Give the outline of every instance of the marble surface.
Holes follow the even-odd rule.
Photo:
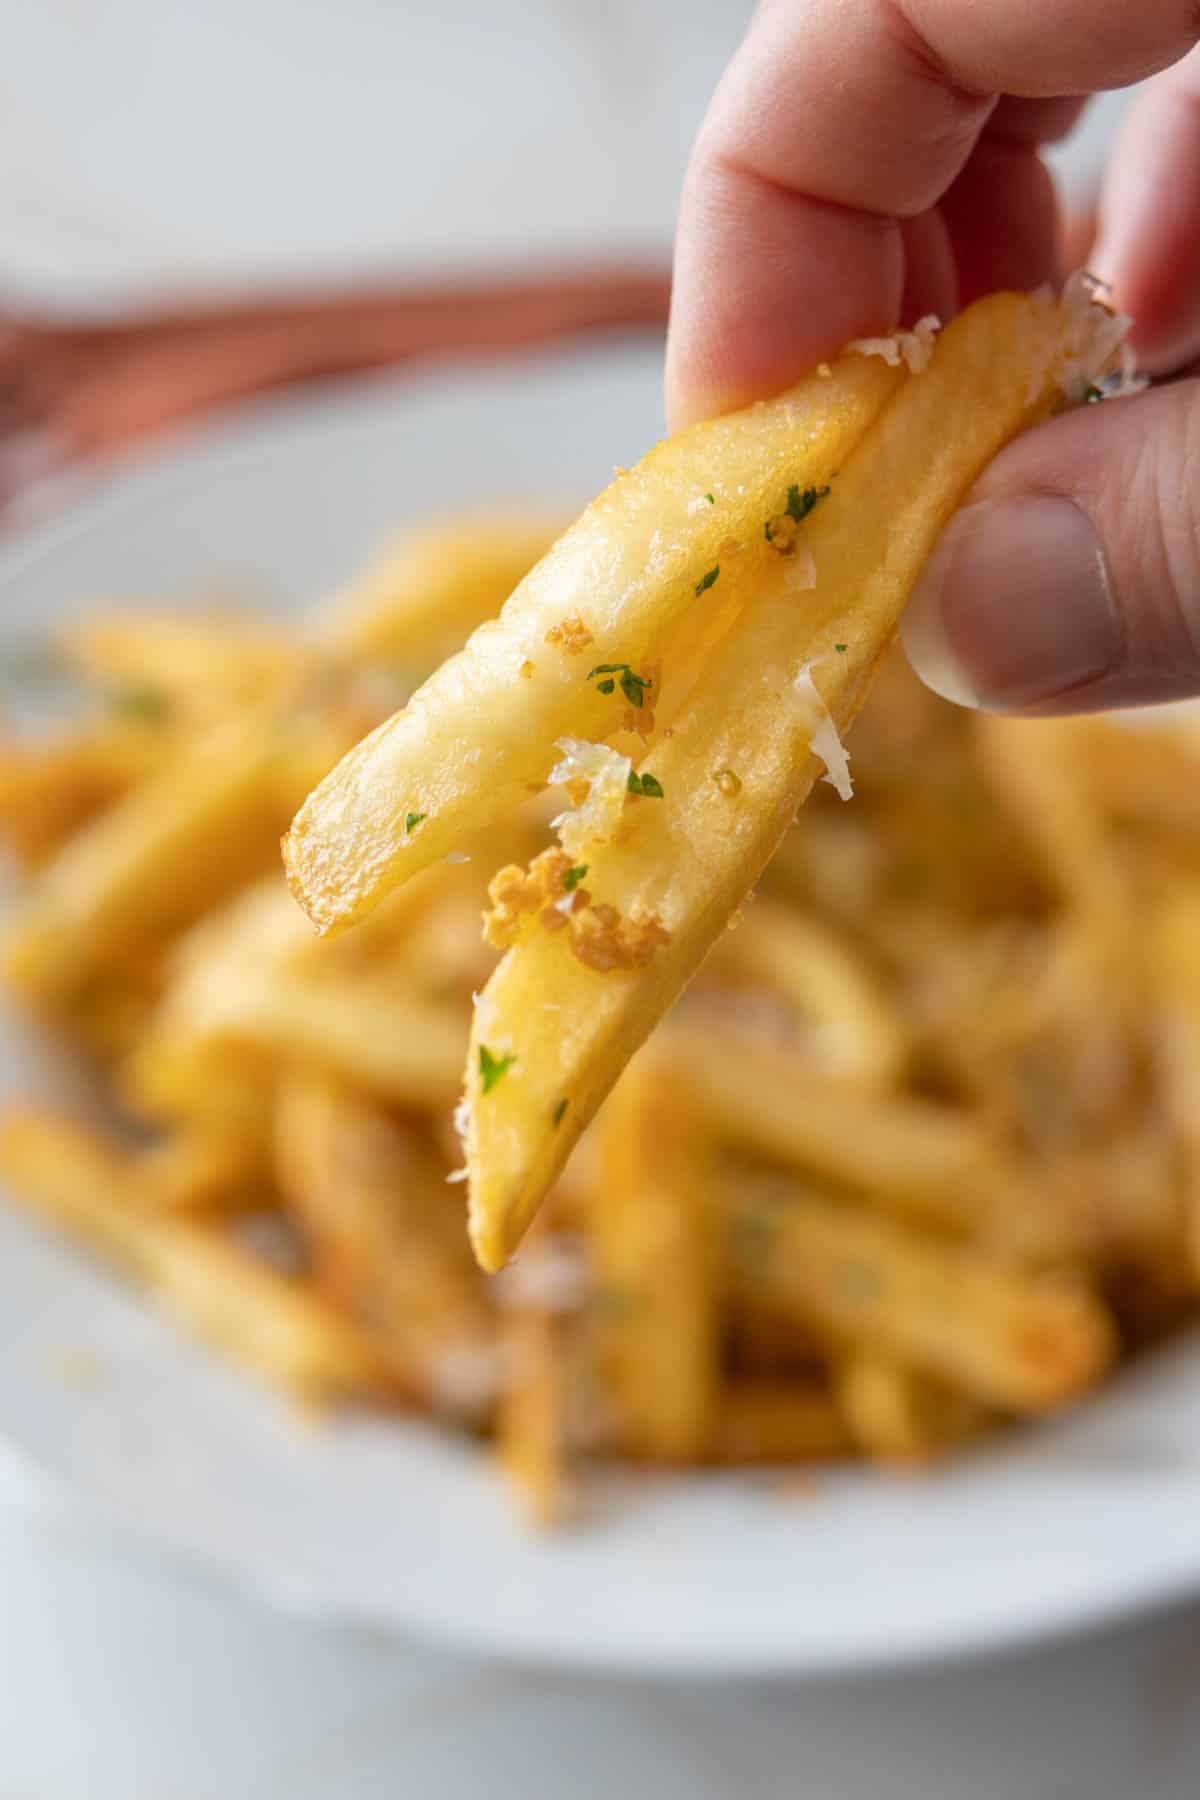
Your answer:
[[[377,1796],[593,1799],[616,1793],[696,1800],[817,1794],[828,1800],[1128,1800],[1192,1800],[1200,1779],[1200,1610],[1190,1609],[1037,1652],[899,1676],[775,1686],[603,1683],[472,1663],[422,1645],[350,1637],[285,1617],[98,1528],[10,1468],[0,1483],[0,1800],[373,1800]],[[711,84],[749,9],[733,0],[441,0],[437,6],[398,0],[112,0],[0,0],[0,298],[89,305],[305,276],[414,271],[667,242],[686,147]],[[1071,187],[1085,188],[1120,101],[1103,105],[1064,167]]]

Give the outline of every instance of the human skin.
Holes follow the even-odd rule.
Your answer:
[[[1200,51],[1200,5],[1185,0],[855,0],[765,0],[719,84],[693,150],[681,203],[667,362],[667,412],[674,427],[780,390],[852,337],[889,331],[929,310],[946,316],[983,292],[1056,280],[1060,228],[1052,182],[1038,151],[1070,130],[1090,93],[1154,77],[1133,105],[1108,169],[1089,266],[1112,285],[1115,306],[1134,316],[1132,339],[1142,367],[1163,386],[1061,417],[1008,447],[993,463],[943,537],[911,601],[903,634],[911,661],[929,685],[959,702],[1014,712],[1066,712],[1200,695],[1200,383],[1185,376],[1200,353]]]

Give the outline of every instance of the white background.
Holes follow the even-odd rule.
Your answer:
[[[1193,1799],[1200,1782],[1200,1613],[1124,1629],[1076,1646],[936,1673],[765,1690],[595,1683],[479,1667],[425,1647],[352,1640],[278,1616],[119,1542],[48,1502],[16,1471],[0,1482],[0,1800],[252,1800],[409,1795],[431,1800],[663,1795],[663,1800],[816,1794],[834,1800],[1022,1800]],[[301,277],[343,278],[666,246],[688,139],[747,9],[731,0],[438,0],[35,0],[0,0],[0,304],[99,305]],[[1115,108],[1102,108],[1068,174],[1083,185]]]

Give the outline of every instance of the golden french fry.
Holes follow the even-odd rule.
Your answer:
[[[309,1064],[341,1075],[375,1093],[414,1104],[450,1103],[456,1090],[466,1023],[449,1003],[430,1001],[379,981],[370,970],[352,972],[332,968],[327,979],[307,954],[312,935],[279,882],[253,889],[191,933],[177,955],[177,972],[156,1026],[166,1044],[185,1039],[213,1040],[292,1063]],[[155,1053],[143,1045],[142,1062]]]
[[[161,941],[198,918],[217,901],[270,867],[273,840],[280,825],[279,798],[275,785],[278,744],[270,724],[260,718],[219,727],[206,739],[180,748],[161,769],[71,839],[42,873],[3,947],[7,979],[33,1001],[62,999],[99,967]]]
[[[1128,881],[1119,852],[1106,829],[1101,801],[1090,780],[1084,753],[1085,729],[1075,718],[1014,720],[981,712],[971,721],[978,758],[998,800],[1025,837],[1051,891],[1104,933],[1117,937],[1128,925],[1129,900]]]
[[[299,639],[279,626],[240,611],[225,613],[177,611],[151,612],[116,611],[92,616],[71,625],[58,636],[65,656],[78,670],[106,688],[118,709],[190,720],[204,719],[262,701],[270,690],[292,680],[307,653]]]
[[[1100,1302],[1083,1287],[1058,1276],[1032,1274],[989,1261],[970,1251],[923,1240],[891,1221],[872,1217],[799,1186],[777,1183],[754,1199],[750,1188],[730,1195],[732,1252],[739,1280],[795,1309],[801,1318],[851,1344],[913,1365],[990,1405],[1018,1412],[1039,1412],[1063,1405],[1096,1384],[1116,1351],[1111,1320]]]
[[[262,1148],[269,1142],[274,1073],[269,1056],[243,1043],[234,1043],[222,1037],[164,1025],[160,1016],[117,1071],[117,1091],[125,1103],[156,1125],[224,1136]]]
[[[862,1350],[846,1353],[837,1364],[835,1386],[838,1408],[854,1444],[875,1461],[903,1466],[925,1463],[978,1435],[988,1423],[986,1409],[975,1399],[922,1372],[876,1352]]]
[[[467,1071],[470,1231],[481,1264],[495,1270],[511,1254],[572,1145],[620,1070],[691,976],[777,846],[818,771],[813,742],[837,762],[831,735],[851,722],[926,554],[972,480],[1007,440],[1051,411],[1061,398],[1056,373],[1066,323],[1055,306],[999,294],[972,306],[949,326],[926,372],[903,383],[844,464],[829,498],[805,524],[818,580],[805,597],[769,593],[746,608],[716,650],[683,716],[653,749],[640,775],[653,778],[659,798],[633,798],[615,837],[586,858],[595,901],[607,907],[606,972],[579,960],[573,915],[566,930],[528,932],[501,963],[476,1009]],[[335,844],[350,845],[356,804],[347,785],[320,829],[316,823],[333,791],[319,792],[301,826],[328,876]],[[362,875],[334,880],[349,917],[379,868],[358,843]],[[641,967],[611,966],[618,951],[641,954],[649,926],[667,935]]]
[[[152,723],[121,718],[81,727],[63,737],[40,743],[0,745],[0,834],[28,870],[40,867],[75,833],[158,767],[164,754],[164,734]]]
[[[382,1358],[404,1391],[436,1410],[470,1419],[487,1415],[496,1387],[496,1356],[481,1284],[461,1232],[460,1211],[440,1163],[418,1130],[386,1114],[348,1089],[321,1076],[299,1074],[282,1078],[276,1108],[274,1155],[279,1188],[311,1248],[317,1280],[377,1341]]]
[[[1078,752],[1099,807],[1108,815],[1125,822],[1156,827],[1192,840],[1200,830],[1200,730],[1190,712],[1181,715],[1168,709],[1152,709],[1134,719],[1087,718],[1076,720]]]
[[[573,1491],[568,1469],[566,1429],[567,1387],[562,1318],[555,1313],[522,1307],[507,1313],[501,1337],[506,1378],[497,1413],[497,1456],[523,1511],[531,1523],[542,1528],[562,1523],[572,1507]]]
[[[454,850],[466,833],[517,808],[529,790],[544,785],[562,735],[600,738],[616,731],[631,704],[587,676],[596,667],[618,663],[636,672],[682,642],[701,641],[751,595],[774,593],[793,610],[801,603],[789,583],[796,564],[764,541],[764,523],[786,513],[790,486],[821,488],[843,464],[902,377],[877,360],[854,356],[840,362],[835,379],[812,377],[776,401],[701,425],[661,444],[598,498],[518,587],[502,612],[427,681],[405,708],[352,751],[301,808],[284,847],[293,890],[322,931],[346,926],[417,870]],[[637,701],[642,716],[659,706],[658,683]]]
[[[713,1461],[732,1464],[805,1462],[831,1459],[846,1455],[853,1447],[843,1419],[828,1389],[811,1380],[760,1380],[731,1381],[724,1390],[709,1449]]]
[[[419,680],[460,647],[479,625],[496,615],[516,587],[551,546],[566,521],[548,515],[482,510],[459,514],[407,532],[329,602],[325,635],[341,654],[360,661],[386,661],[400,664]]]
[[[590,1224],[596,1289],[597,1357],[619,1418],[619,1436],[637,1455],[673,1462],[701,1457],[712,1436],[719,1397],[719,1246],[708,1144],[679,1084],[649,1056],[629,1069],[600,1121],[601,1163]]]
[[[376,1352],[365,1335],[352,1322],[337,1315],[314,1292],[257,1262],[209,1226],[189,1219],[164,1217],[143,1200],[138,1172],[102,1140],[67,1121],[33,1111],[9,1114],[0,1132],[0,1173],[15,1199],[104,1254],[148,1285],[168,1307],[208,1340],[275,1381],[304,1403],[319,1403],[354,1394],[385,1395],[387,1390]]]
[[[812,1063],[833,1072],[881,1085],[899,1076],[908,1047],[899,1012],[887,999],[860,956],[854,955],[832,930],[781,905],[757,899],[737,929],[720,940],[705,971],[722,979],[728,973],[741,987],[775,993],[794,1010],[804,1047]]]
[[[1089,1246],[1086,1221],[1052,1208],[1049,1182],[1002,1150],[982,1120],[967,1111],[908,1094],[882,1095],[817,1072],[802,1052],[731,1031],[715,1034],[680,1025],[670,1027],[669,1041],[694,1100],[711,1129],[729,1142],[848,1186],[870,1206],[916,1224],[976,1240],[996,1252],[1031,1260],[1060,1260]]]
[[[1194,1280],[1200,1281],[1200,884],[1183,882],[1163,900],[1152,923],[1151,951],[1154,998],[1168,1121],[1181,1152],[1182,1233],[1185,1253]]]
[[[268,1169],[259,1134],[209,1129],[194,1125],[175,1132],[136,1157],[139,1190],[145,1204],[165,1212],[216,1217],[261,1210],[268,1186]]]

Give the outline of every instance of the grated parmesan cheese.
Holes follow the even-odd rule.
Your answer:
[[[847,752],[842,744],[834,722],[814,681],[811,672],[813,666],[810,662],[799,670],[794,680],[794,689],[816,714],[809,734],[810,748],[825,764],[826,772],[823,779],[833,786],[843,801],[849,801],[854,793]]]
[[[576,1312],[585,1304],[589,1289],[588,1268],[581,1241],[575,1236],[563,1233],[532,1245],[494,1280],[492,1290],[500,1306],[525,1308],[554,1313]]]
[[[880,356],[890,367],[898,367],[902,361],[912,374],[920,374],[928,365],[932,355],[936,334],[941,327],[941,322],[937,315],[929,314],[919,319],[911,330],[896,332],[887,336],[869,337],[851,341],[846,347],[847,351],[867,356]]]
[[[1052,370],[1053,379],[1067,398],[1074,402],[1082,402],[1088,387],[1101,381],[1111,370],[1114,358],[1121,351],[1121,369],[1118,392],[1140,391],[1129,384],[1137,381],[1130,354],[1121,348],[1132,320],[1126,315],[1117,313],[1101,298],[1106,285],[1083,269],[1069,276],[1059,297],[1060,335]]]
[[[791,591],[807,591],[815,588],[817,584],[817,570],[812,550],[801,530],[796,535],[794,543],[783,565],[783,585]]]
[[[503,1360],[491,1345],[466,1340],[443,1348],[429,1361],[426,1370],[426,1380],[433,1403],[440,1410],[458,1415],[474,1416],[484,1413],[504,1390],[506,1384]]]
[[[602,744],[564,737],[555,746],[564,753],[563,758],[551,771],[548,780],[554,786],[586,781],[589,792],[580,804],[560,814],[551,822],[564,849],[577,861],[591,845],[609,838],[623,814],[632,766],[631,759]]]

